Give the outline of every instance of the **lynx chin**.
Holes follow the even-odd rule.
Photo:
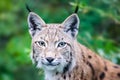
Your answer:
[[[113,63],[99,56],[78,42],[77,43],[76,37],[78,33],[80,20],[79,19],[78,15],[74,13],[75,14],[70,15],[66,20],[59,24],[55,23],[49,24],[47,24],[43,21],[41,17],[39,17],[36,13],[32,12],[30,12],[28,16],[28,18],[29,32],[32,38],[31,48],[31,58],[33,63],[37,65],[35,66],[44,70],[45,80],[120,80],[120,66]]]

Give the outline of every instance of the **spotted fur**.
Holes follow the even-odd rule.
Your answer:
[[[35,63],[38,68],[42,68],[44,71],[45,76],[45,80],[120,80],[120,66],[113,63],[99,56],[81,44],[77,42],[76,38],[77,32],[78,34],[79,20],[77,14],[73,14],[66,19],[63,23],[59,24],[47,24],[36,14],[32,12],[31,11],[28,17],[29,31],[32,38],[32,45],[31,58],[33,62],[34,63]]]

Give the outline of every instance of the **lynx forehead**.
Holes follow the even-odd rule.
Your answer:
[[[33,12],[30,12],[28,16],[28,18],[29,32],[32,38],[32,43],[31,58],[34,64],[36,64],[37,68],[42,68],[44,71],[45,76],[45,80],[120,80],[120,66],[114,64],[107,60],[102,58],[87,48],[81,44],[78,43],[76,39],[77,33],[78,35],[79,22],[80,22],[78,17],[77,14],[73,14],[69,16],[66,20],[59,24],[53,23],[55,24],[46,24],[38,15]]]

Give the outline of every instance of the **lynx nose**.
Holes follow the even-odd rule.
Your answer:
[[[46,60],[50,63],[55,59],[51,57],[47,57]]]

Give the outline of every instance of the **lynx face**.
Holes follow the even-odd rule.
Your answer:
[[[55,71],[64,72],[68,66],[71,68],[75,65],[74,47],[74,43],[76,35],[77,35],[78,31],[79,20],[77,15],[75,14],[73,14],[66,19],[63,23],[59,24],[45,24],[45,22],[36,14],[32,12],[31,11],[28,17],[29,31],[32,38],[32,48],[31,57],[33,61],[37,66],[38,68],[42,68],[47,71]]]

